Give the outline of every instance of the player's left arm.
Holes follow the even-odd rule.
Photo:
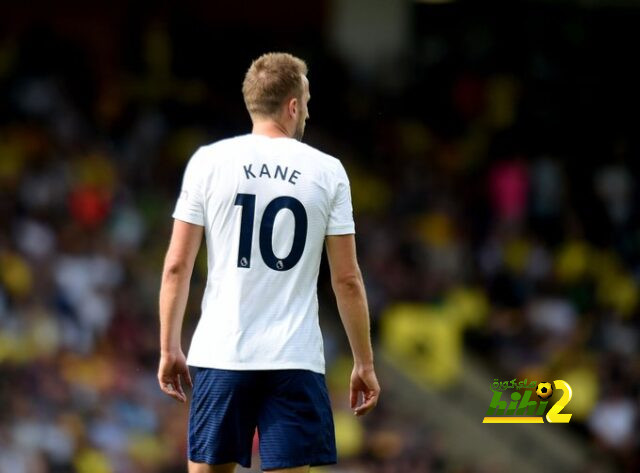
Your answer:
[[[160,324],[160,338],[161,356],[158,374],[158,380],[162,391],[179,401],[185,402],[186,398],[182,386],[182,380],[191,388],[192,384],[185,357],[181,347],[181,330],[189,292],[190,281],[196,257],[202,240],[203,226],[191,224],[177,219],[174,222],[173,230],[163,269],[159,300]]]

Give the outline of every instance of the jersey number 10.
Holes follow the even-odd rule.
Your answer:
[[[274,199],[266,206],[260,223],[259,242],[261,256],[267,266],[275,271],[285,271],[294,267],[300,259],[304,250],[306,239],[308,222],[306,211],[302,203],[294,197],[288,196],[282,196]],[[241,268],[250,268],[254,221],[255,217],[255,194],[237,194],[235,204],[242,207],[240,235],[237,266]],[[295,224],[293,242],[290,252],[285,258],[279,258],[274,254],[272,242],[274,220],[282,209],[288,209],[293,213]]]

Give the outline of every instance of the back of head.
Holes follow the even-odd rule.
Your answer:
[[[242,89],[244,99],[247,109],[252,117],[273,117],[277,115],[282,104],[287,100],[293,97],[302,98],[304,88],[302,76],[307,74],[307,67],[304,61],[288,53],[267,53],[253,61],[245,76]]]

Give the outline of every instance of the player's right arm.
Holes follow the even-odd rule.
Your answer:
[[[354,234],[345,235],[330,235],[326,237],[326,246],[331,275],[331,280],[337,303],[340,316],[350,344],[354,360],[354,368],[351,376],[350,393],[351,406],[357,416],[365,414],[374,408],[378,401],[380,389],[375,372],[370,333],[369,313],[363,279],[357,261]],[[358,399],[360,392],[363,396],[363,403],[357,407]]]
[[[159,300],[160,324],[160,342],[161,354],[158,379],[162,391],[183,403],[186,399],[181,382],[185,381],[187,385],[192,386],[190,375],[181,346],[181,329],[189,292],[189,284],[195,261],[202,239],[204,227],[204,210],[202,190],[202,181],[207,177],[207,168],[203,168],[204,148],[199,148],[189,161],[185,170],[180,195],[173,214],[174,222],[172,234],[163,269]]]
[[[159,298],[160,326],[160,340],[161,356],[158,373],[158,380],[162,391],[177,400],[185,403],[186,399],[182,386],[183,380],[191,387],[192,383],[184,354],[181,347],[181,332],[183,319],[189,293],[190,280],[196,258],[202,239],[203,227],[175,219],[170,243],[165,259]]]

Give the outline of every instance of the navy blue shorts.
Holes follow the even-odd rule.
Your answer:
[[[190,461],[214,465],[234,462],[248,468],[251,464],[252,440],[257,426],[261,461],[263,470],[286,468],[307,465],[316,466],[336,463],[335,433],[330,402],[323,374],[305,370],[287,370],[247,371],[194,368],[194,385],[189,418],[188,454]]]

